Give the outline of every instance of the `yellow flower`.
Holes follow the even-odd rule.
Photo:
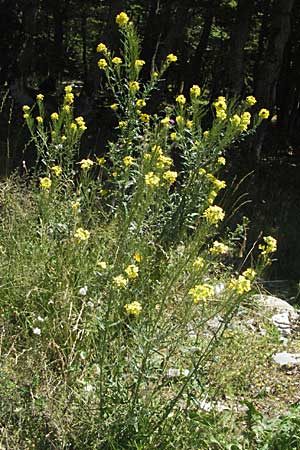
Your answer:
[[[112,59],[112,63],[116,65],[117,66],[121,64],[122,64],[122,59],[119,57],[115,57]]]
[[[186,99],[184,95],[181,94],[176,97],[176,102],[181,105],[184,105],[186,103]]]
[[[259,117],[261,117],[263,119],[267,119],[269,117],[270,113],[268,109],[263,108],[259,111],[259,115],[258,113]]]
[[[214,241],[213,244],[213,246],[209,249],[210,253],[215,254],[213,255],[224,254],[228,254],[229,250],[230,250],[228,246],[220,242],[216,241]]]
[[[125,26],[129,21],[129,17],[128,16],[125,12],[120,12],[116,17],[116,23],[121,27]]]
[[[217,162],[219,165],[224,165],[226,164],[226,160],[225,158],[221,156],[222,157],[218,157]]]
[[[263,239],[265,243],[265,245],[261,244],[259,245],[259,249],[262,250],[262,255],[268,255],[269,253],[273,253],[277,251],[277,240],[271,236],[265,236],[267,237],[263,237]]]
[[[206,283],[202,284],[200,284],[189,290],[189,295],[191,295],[195,304],[197,304],[201,301],[204,301],[214,295],[214,291],[213,287]]]
[[[150,187],[156,187],[158,186],[160,181],[159,177],[154,174],[153,172],[150,172],[145,175],[145,184]]]
[[[72,85],[69,85],[65,86],[64,91],[65,89],[65,93],[71,93],[73,88]]]
[[[176,132],[172,132],[171,134],[170,132],[170,138],[172,141],[176,141],[177,137],[177,133]]]
[[[41,116],[37,116],[36,119],[36,120],[38,124],[42,124],[43,122],[43,118]]]
[[[251,281],[255,278],[256,274],[255,270],[251,268],[249,268],[245,270],[242,274],[243,276]]]
[[[150,119],[150,115],[145,113],[141,113],[143,114],[140,114],[140,120],[145,123],[149,123]]]
[[[225,218],[225,213],[221,207],[214,205],[215,206],[210,206],[204,211],[203,215],[206,219],[208,223],[216,225]]]
[[[134,279],[138,277],[139,269],[139,267],[133,264],[130,264],[125,270],[126,273],[129,279]]]
[[[127,279],[122,275],[118,275],[113,278],[113,283],[118,287],[122,288],[126,287],[128,283],[128,279]]]
[[[224,189],[226,186],[226,182],[224,180],[220,180],[216,178],[215,178],[213,182],[213,183],[215,187],[218,191]]]
[[[24,113],[26,114],[23,114],[23,118],[27,120],[28,118],[29,120],[30,116],[28,113]]]
[[[165,156],[162,154],[160,154],[158,160],[158,161],[156,165],[157,167],[162,169],[166,167],[168,167],[172,165],[173,161],[170,157]]]
[[[159,74],[157,71],[154,71],[152,74],[153,78],[158,78]]]
[[[114,110],[112,111],[117,111],[118,109],[118,104],[116,103],[114,103],[110,105],[110,109]]]
[[[71,112],[70,111],[70,106],[68,105],[64,105],[63,107],[63,111],[67,113]]]
[[[73,201],[71,204],[71,206],[73,210],[74,211],[78,211],[80,207],[80,203],[77,199],[77,201]]]
[[[106,69],[108,65],[106,60],[102,58],[98,61],[98,65],[99,69],[104,70]]]
[[[129,90],[135,92],[139,90],[139,86],[140,87],[138,82],[136,81],[130,81],[129,84]]]
[[[73,123],[70,124],[70,129],[73,131],[77,131],[77,124],[73,122]]]
[[[107,268],[107,263],[104,261],[98,261],[96,265],[98,265],[96,266],[104,270]]]
[[[98,164],[101,166],[105,164],[106,160],[104,157],[100,157],[100,158],[97,157],[96,159]]]
[[[185,122],[183,117],[181,116],[177,116],[176,119],[175,119],[178,126],[183,126]]]
[[[227,118],[227,114],[226,114],[225,110],[221,109],[217,109],[216,112],[216,117],[221,120],[225,120]]]
[[[207,200],[208,202],[208,204],[212,205],[214,201],[217,196],[217,192],[213,190],[209,193],[209,195]]]
[[[197,257],[193,263],[193,267],[197,269],[202,269],[204,266],[204,259],[201,257]]]
[[[23,105],[23,107],[22,108],[24,113],[28,113],[26,112],[30,111],[30,107],[27,105]]]
[[[67,140],[67,137],[64,135],[61,136],[61,141],[64,142]]]
[[[105,44],[103,43],[99,43],[96,50],[99,53],[103,53],[107,52],[107,48]]]
[[[140,59],[137,59],[135,62],[135,66],[136,68],[140,68],[144,66],[143,65],[145,64],[145,61]]]
[[[141,262],[143,258],[141,254],[137,253],[136,252],[133,256],[133,259],[137,262]]]
[[[61,166],[56,165],[52,167],[51,166],[51,170],[55,175],[55,176],[59,177],[61,175],[62,171],[62,170]]]
[[[36,100],[40,102],[42,102],[44,98],[44,95],[40,93],[36,96]]]
[[[125,128],[127,125],[127,121],[119,121],[118,125],[119,127],[120,128]]]
[[[246,101],[249,106],[253,106],[257,101],[255,97],[253,96],[247,96],[246,99]]]
[[[190,89],[190,93],[191,97],[199,97],[201,94],[201,90],[199,86],[197,85],[193,85]]]
[[[186,125],[188,129],[192,129],[193,125],[193,121],[191,120],[187,120]]]
[[[70,92],[67,92],[65,96],[65,103],[70,104],[72,104],[74,101],[74,94]]]
[[[142,99],[138,99],[136,102],[136,105],[138,109],[142,108],[146,106],[146,101]]]
[[[246,131],[250,123],[251,119],[251,115],[250,113],[246,111],[241,115],[240,128],[242,131]]]
[[[171,117],[167,116],[165,117],[162,119],[161,119],[160,123],[165,126],[168,126],[170,122],[170,118]]]
[[[217,101],[214,102],[214,106],[216,110],[216,111],[221,110],[222,110],[226,111],[227,107],[226,101],[225,97],[221,96],[219,96],[217,100]]]
[[[203,132],[203,136],[206,140],[209,136],[209,132],[210,134],[209,130],[207,130]]]
[[[45,178],[40,178],[40,184],[41,188],[45,190],[49,190],[52,184],[52,182],[50,178],[48,177],[43,177]]]
[[[169,184],[173,184],[176,180],[177,176],[178,175],[176,171],[172,171],[168,170],[163,174],[162,178],[168,182]]]
[[[134,158],[130,156],[126,156],[123,158],[123,162],[126,167],[128,167],[132,165],[134,161]]]
[[[127,304],[124,305],[124,309],[126,310],[126,313],[132,315],[137,316],[142,312],[142,308],[141,304],[137,301],[134,301],[134,302]]]
[[[94,163],[91,159],[87,158],[89,159],[83,159],[77,164],[80,164],[81,169],[84,170],[89,170],[94,164]]]
[[[84,241],[88,240],[90,236],[90,232],[87,230],[82,228],[82,227],[78,227],[80,228],[77,228],[74,234],[74,237],[80,241]]]
[[[235,278],[231,279],[231,280],[228,287],[232,290],[239,294],[242,294],[250,291],[251,289],[251,283],[249,279],[242,275],[239,275],[238,278]]]
[[[240,125],[241,121],[241,117],[237,114],[234,115],[234,116],[229,119],[232,124],[233,125],[237,127]]]
[[[177,57],[177,56],[171,53],[172,54],[168,54],[166,58],[166,61],[169,63],[176,62],[178,58]]]
[[[119,172],[115,171],[113,173],[112,171],[112,175],[115,179],[117,177],[118,173]]]
[[[51,115],[52,122],[53,121],[57,121],[59,117],[58,113],[57,112],[53,112]]]

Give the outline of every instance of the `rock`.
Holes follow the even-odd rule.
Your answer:
[[[287,336],[291,334],[291,328],[290,317],[291,313],[287,311],[281,313],[279,313],[272,316],[271,320],[273,324],[274,324],[281,333],[282,335]]]
[[[253,296],[253,300],[257,302],[260,306],[263,306],[275,312],[285,312],[287,311],[296,313],[294,307],[284,300],[281,299],[273,296],[261,294],[258,294]]]
[[[275,363],[276,363],[282,366],[290,365],[294,366],[296,365],[300,365],[300,353],[295,353],[281,352],[273,355],[272,357]]]

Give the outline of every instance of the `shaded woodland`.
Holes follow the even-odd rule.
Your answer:
[[[152,110],[160,103],[171,101],[178,92],[186,92],[193,83],[198,83],[211,103],[218,95],[242,97],[253,94],[258,100],[256,108],[267,107],[271,112],[270,118],[260,129],[256,136],[249,139],[231,156],[232,171],[242,176],[255,168],[256,174],[247,187],[255,202],[245,210],[260,230],[264,223],[278,235],[282,262],[277,274],[294,279],[300,278],[299,270],[293,266],[299,239],[294,231],[297,227],[300,208],[298,197],[300,121],[300,3],[295,0],[180,0],[120,1],[87,0],[83,3],[76,0],[0,0],[0,28],[1,40],[0,83],[2,99],[2,112],[0,121],[1,170],[4,175],[20,165],[23,159],[30,161],[30,156],[24,153],[26,134],[22,122],[21,104],[33,104],[38,91],[46,95],[49,112],[55,110],[66,82],[75,85],[76,97],[75,107],[86,119],[89,129],[84,145],[92,152],[102,154],[115,126],[114,117],[107,107],[111,102],[110,94],[105,84],[105,75],[97,68],[96,44],[103,42],[117,53],[119,46],[118,30],[114,23],[116,14],[122,10],[129,12],[137,25],[141,36],[142,57],[147,61],[142,73],[146,78],[152,66],[158,66],[168,53],[176,53],[178,61],[167,74],[159,98],[153,98]]]

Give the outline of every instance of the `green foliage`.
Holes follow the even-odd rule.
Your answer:
[[[75,160],[80,139],[87,126],[81,116],[74,118],[72,86],[66,86],[62,107],[48,117],[42,94],[37,95],[37,105],[24,107],[24,117],[37,150],[37,164],[33,175],[24,182],[13,177],[1,183],[2,212],[0,225],[1,275],[1,392],[1,444],[12,448],[96,449],[189,448],[209,448],[216,443],[214,419],[206,419],[196,410],[206,394],[211,394],[210,367],[224,338],[225,330],[250,292],[255,273],[252,268],[235,275],[223,259],[234,251],[234,244],[241,232],[223,235],[221,225],[226,213],[214,202],[225,183],[216,176],[224,162],[224,149],[260,124],[263,118],[256,115],[250,127],[249,99],[239,104],[220,96],[214,104],[215,118],[210,130],[203,131],[202,121],[205,107],[199,86],[192,86],[189,100],[179,93],[174,104],[151,116],[141,111],[146,105],[152,91],[158,88],[162,75],[178,57],[170,53],[159,69],[151,74],[150,81],[142,83],[140,77],[144,62],[139,58],[139,42],[135,27],[124,12],[117,17],[124,46],[121,60],[102,44],[97,47],[103,54],[98,63],[115,97],[113,107],[118,116],[119,140],[110,144],[107,154],[99,159],[90,154],[80,161]],[[260,274],[276,248],[276,241],[269,236],[265,238],[258,266]],[[213,333],[207,333],[207,322],[221,315],[222,319]],[[175,170],[173,150],[180,154],[179,169]],[[213,430],[210,435],[207,420]]]

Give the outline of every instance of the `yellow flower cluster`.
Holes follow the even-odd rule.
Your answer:
[[[50,117],[51,117],[52,122],[53,121],[57,121],[59,118],[59,116],[57,112],[53,112]]]
[[[175,118],[175,119],[178,126],[181,127],[179,126],[184,126],[185,122],[184,117],[180,115]]]
[[[36,119],[36,120],[38,124],[42,124],[43,122],[43,118],[41,116],[37,116]]]
[[[139,253],[135,253],[133,256],[133,259],[137,262],[141,262],[143,260],[143,256]]]
[[[145,123],[149,123],[150,121],[150,115],[146,113],[141,113],[139,116],[141,121]]]
[[[269,117],[270,113],[268,109],[264,108],[263,108],[259,111],[259,115],[258,113],[259,117],[261,117],[263,119],[267,119]]]
[[[122,59],[119,57],[115,57],[112,59],[112,63],[117,66],[121,65],[122,63]]]
[[[75,121],[78,126],[80,130],[85,131],[87,128],[85,124],[85,122],[82,116],[80,116],[76,118],[75,117]]]
[[[186,99],[184,95],[181,94],[176,97],[176,102],[181,105],[184,105],[186,103]]]
[[[81,169],[84,170],[89,170],[94,164],[94,163],[91,159],[87,158],[88,159],[83,159],[77,164],[80,164]]]
[[[110,109],[114,110],[112,111],[117,111],[118,109],[118,104],[116,103],[114,103],[110,105]]]
[[[222,157],[218,157],[217,162],[219,165],[224,165],[226,164],[226,160],[225,158],[221,156]]]
[[[44,178],[40,178],[40,185],[43,190],[49,190],[52,184],[52,182],[50,178],[48,177],[42,177]]]
[[[226,182],[224,180],[220,180],[213,175],[214,174],[208,173],[207,176],[208,179],[212,182],[214,186],[217,190],[218,191],[225,188],[226,186]]]
[[[156,174],[155,176],[154,172],[150,171],[145,176],[145,184],[151,188],[159,186],[160,180],[160,179]]]
[[[255,278],[256,274],[255,270],[251,268],[249,268],[245,270],[242,274],[243,276],[251,281]]]
[[[108,66],[107,61],[103,58],[102,58],[98,61],[98,65],[99,69],[103,70],[107,70],[106,69]]]
[[[202,257],[198,257],[194,260],[193,264],[193,268],[198,269],[202,269],[204,266],[204,259]]]
[[[212,205],[214,206],[210,206],[204,211],[203,215],[206,219],[208,223],[215,225],[216,225],[225,218],[225,213],[222,208],[216,205]]]
[[[128,167],[132,165],[134,161],[134,158],[130,156],[126,156],[123,158],[123,162],[126,167]]]
[[[118,275],[113,278],[113,282],[117,287],[122,288],[126,287],[128,283],[128,279],[127,279],[122,275]]]
[[[106,53],[107,51],[107,46],[103,43],[99,43],[96,50],[99,53]]]
[[[228,246],[220,242],[214,240],[213,245],[209,250],[210,253],[216,255],[222,254],[227,254],[229,251],[230,250]]]
[[[140,109],[146,106],[146,101],[143,99],[138,99],[136,102],[136,106],[139,110]]]
[[[124,27],[129,21],[129,17],[128,16],[125,12],[120,12],[116,17],[116,22],[120,27]]]
[[[246,131],[250,123],[251,119],[251,114],[247,111],[243,113],[242,112],[241,119],[239,127],[241,131]]]
[[[168,54],[166,58],[167,63],[171,63],[176,62],[178,58],[177,57],[177,56],[172,53],[170,54]]]
[[[133,264],[130,264],[125,270],[126,273],[129,279],[134,279],[138,277],[139,269],[139,267]]]
[[[190,96],[193,97],[197,98],[198,97],[201,95],[201,90],[199,86],[197,85],[193,85],[190,89]]]
[[[249,292],[251,289],[251,281],[243,275],[239,275],[238,278],[235,278],[231,279],[231,280],[228,287],[232,290],[239,294],[241,294]]]
[[[62,170],[61,166],[57,165],[51,167],[51,171],[55,174],[56,177],[59,177],[61,175],[62,171]]]
[[[77,228],[74,234],[74,237],[80,241],[84,241],[88,240],[90,236],[90,232],[87,230],[82,228],[82,227],[78,227],[80,228]]]
[[[165,126],[168,126],[170,123],[170,118],[171,117],[167,116],[165,117],[162,119],[161,119],[160,123]]]
[[[127,304],[124,305],[124,310],[125,308],[126,313],[132,315],[137,316],[142,312],[142,308],[141,304],[137,301],[134,301],[134,302]]]
[[[38,95],[37,93],[36,99],[38,102],[42,102],[44,99],[44,95],[40,93]]]
[[[225,97],[221,96],[220,95],[215,103],[214,101],[214,105],[216,112],[216,117],[221,120],[225,120],[227,117],[226,111],[227,109],[227,105]]]
[[[256,104],[257,101],[255,97],[251,95],[246,97],[246,103],[250,106],[254,106],[252,105]]]
[[[135,62],[135,66],[138,70],[139,69],[145,64],[145,61],[140,59],[137,59]]]
[[[138,91],[140,87],[138,82],[136,81],[130,81],[129,84],[129,90],[133,92],[134,92]]]
[[[259,249],[262,250],[262,255],[268,255],[268,254],[276,252],[277,248],[277,240],[271,236],[265,236],[267,237],[263,237],[265,244],[266,245],[262,244],[259,245]]]
[[[200,284],[189,290],[189,295],[191,295],[195,304],[201,303],[200,302],[212,297],[214,293],[214,291],[213,287],[206,283],[202,284]]]
[[[176,171],[171,171],[169,170],[165,172],[162,177],[163,177],[163,179],[167,181],[170,185],[174,183],[176,180],[178,175]]]

